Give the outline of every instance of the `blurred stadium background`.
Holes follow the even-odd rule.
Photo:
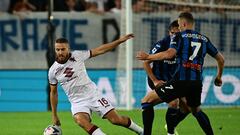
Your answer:
[[[177,18],[180,11],[191,11],[196,19],[196,29],[210,38],[212,42],[223,54],[226,60],[225,68],[223,76],[224,85],[220,88],[212,86],[216,69],[214,60],[208,57],[206,58],[205,63],[202,100],[203,107],[212,108],[221,108],[238,111],[239,113],[240,99],[240,24],[240,0],[131,0],[131,6],[126,4],[129,0],[58,0],[50,1],[44,0],[40,1],[32,0],[1,0],[0,5],[0,96],[0,113],[3,117],[6,112],[45,112],[49,110],[48,103],[48,83],[47,78],[48,62],[51,63],[52,57],[47,62],[47,56],[51,56],[51,35],[54,39],[57,37],[65,37],[69,39],[72,50],[84,50],[94,48],[101,44],[112,41],[128,31],[133,31],[135,37],[130,48],[122,46],[105,55],[92,59],[88,60],[86,64],[90,78],[96,83],[103,95],[110,99],[117,108],[126,109],[140,109],[140,101],[149,89],[146,83],[146,75],[142,67],[142,63],[134,58],[136,51],[141,50],[148,51],[153,43],[162,38],[167,34],[167,27],[170,22]],[[59,89],[59,100],[58,111],[70,111],[70,105],[60,86]],[[48,18],[49,3],[51,3],[53,8],[52,18]],[[157,108],[166,108],[165,103]],[[122,6],[119,6],[119,1]]]

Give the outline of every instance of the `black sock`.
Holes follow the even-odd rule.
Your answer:
[[[91,134],[97,129],[99,128],[95,125],[88,131],[89,135],[93,135]]]
[[[178,127],[177,126],[182,120],[186,118],[186,116],[190,113],[188,112],[183,112],[179,109],[178,108],[177,117],[175,121],[174,126],[174,127]]]
[[[198,112],[194,114],[193,114],[196,118],[199,124],[205,133],[207,135],[213,135],[213,131],[211,126],[210,121],[208,117],[204,112],[200,111]]]
[[[142,112],[142,116],[144,128],[144,135],[151,135],[152,130],[152,126],[154,117],[154,110],[152,104],[148,103],[142,103],[142,107],[143,111]]]
[[[173,134],[174,134],[175,125],[177,117],[178,109],[169,107],[167,110],[165,117],[166,120],[168,133]]]

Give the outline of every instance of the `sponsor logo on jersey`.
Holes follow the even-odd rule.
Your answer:
[[[196,70],[200,71],[202,69],[202,65],[198,64],[195,64],[188,61],[188,62],[183,63],[183,67],[186,68],[196,69]]]
[[[68,59],[70,60],[69,61],[73,62],[77,62],[76,61],[74,57],[72,57]]]
[[[75,72],[71,70],[74,68],[71,68],[67,67],[64,72],[63,74],[66,74],[65,77],[70,77],[68,78],[72,77],[72,76],[74,73]]]
[[[56,70],[55,75],[59,74],[64,68],[62,67],[58,67]]]
[[[176,64],[176,59],[172,60],[164,60],[164,63],[171,64]]]

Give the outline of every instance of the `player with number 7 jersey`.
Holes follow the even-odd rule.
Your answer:
[[[169,102],[177,98],[182,97],[186,97],[187,104],[190,108],[193,115],[196,119],[203,130],[207,135],[214,135],[213,130],[209,119],[207,115],[202,111],[200,107],[201,103],[202,83],[202,76],[204,60],[207,53],[214,58],[217,62],[218,69],[216,77],[214,82],[216,86],[222,86],[222,80],[221,78],[224,66],[224,59],[222,55],[213,45],[207,37],[194,30],[194,24],[195,20],[190,12],[181,12],[178,18],[179,30],[181,31],[174,36],[173,36],[171,40],[169,49],[163,52],[160,52],[156,54],[150,55],[144,52],[139,51],[136,57],[140,60],[161,60],[170,59],[176,56],[177,60],[178,67],[174,76],[172,80],[167,83],[163,86],[156,89],[145,97],[147,98],[144,100],[150,103],[155,103]],[[174,89],[168,89],[171,84]]]
[[[172,48],[176,49],[177,53],[178,72],[175,76],[177,80],[201,80],[203,79],[202,74],[204,59],[204,58],[207,53],[211,56],[214,57],[218,52],[218,51],[207,37],[194,30],[186,30],[175,34],[177,35],[172,37],[170,44],[170,48]]]

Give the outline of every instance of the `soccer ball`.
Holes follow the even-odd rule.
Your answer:
[[[45,128],[43,135],[62,135],[62,131],[60,127],[56,125],[49,125],[49,126]]]

